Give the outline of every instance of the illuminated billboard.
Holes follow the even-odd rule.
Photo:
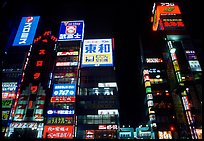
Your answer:
[[[54,116],[58,116],[56,115],[60,116],[58,115],[65,116],[73,115],[75,111],[73,110],[48,110],[47,113],[47,115]]]
[[[202,71],[200,64],[198,60],[190,60],[192,61],[188,61],[191,69],[191,71]]]
[[[75,96],[76,84],[54,84],[52,96]]]
[[[18,82],[2,82],[2,91],[5,92],[12,91],[16,91],[17,83]]]
[[[54,102],[52,103],[57,102],[63,102],[61,103],[68,102],[75,102],[75,96],[54,96],[56,97],[51,97],[51,101],[50,99],[51,103]]]
[[[44,128],[43,138],[52,138],[50,139],[55,138],[69,139],[73,139],[73,129],[74,127],[70,125],[71,126],[58,125],[60,126],[52,125],[45,125]]]
[[[2,111],[2,120],[8,120],[10,112],[9,110],[5,110],[7,111]]]
[[[2,102],[2,108],[11,108],[13,100],[14,99],[3,99]]]
[[[103,110],[98,110],[98,114],[111,114],[118,115],[119,114],[118,109],[107,109],[109,110],[105,109]]]
[[[85,39],[83,45],[82,57],[82,61],[81,66],[84,67],[102,66],[113,66],[113,58],[112,53],[113,55],[112,46],[112,39]]]
[[[149,63],[160,63],[164,61],[160,58],[146,58],[146,62]]]
[[[161,3],[163,2],[159,3],[160,2],[156,3],[156,8],[153,8],[154,9],[153,12],[154,16],[153,14],[153,25],[152,27],[153,31],[157,31],[159,23],[160,22],[158,21],[163,22],[159,20],[162,18],[159,16],[163,15],[170,16],[174,15],[172,16],[180,15],[181,13],[178,5],[174,3]],[[153,6],[155,7],[155,5]]]
[[[20,24],[13,43],[13,46],[20,46],[29,45],[33,43],[33,41],[37,27],[40,17],[41,16],[31,16],[27,17],[22,17]]]
[[[77,40],[83,40],[84,32],[84,21],[80,20],[78,21],[61,21],[60,29],[59,34],[58,41],[67,41],[72,40],[70,41]]]
[[[47,124],[74,124],[74,117],[47,117]]]

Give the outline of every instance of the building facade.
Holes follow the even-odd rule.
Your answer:
[[[201,81],[202,71],[200,62],[198,57],[191,38],[186,29],[182,18],[182,14],[177,3],[164,3],[154,3],[152,13],[152,32],[148,39],[143,38],[142,41],[143,67],[143,73],[144,79],[143,83],[145,87],[146,94],[152,98],[147,98],[147,106],[149,110],[149,117],[148,121],[152,121],[150,125],[155,136],[155,138],[162,139],[167,139],[171,138],[176,139],[202,139],[202,99],[201,94],[202,90]],[[147,40],[153,43],[147,44],[143,43]],[[162,106],[166,110],[161,110]],[[161,124],[165,123],[166,127]],[[164,86],[158,86],[162,84]],[[159,116],[161,112],[161,117]]]
[[[8,56],[4,63],[3,76],[3,91],[2,95],[3,99],[2,104],[3,108],[2,112],[3,124],[2,132],[8,138],[37,138],[60,139],[100,139],[104,138],[115,139],[118,137],[119,119],[119,105],[116,80],[113,61],[114,43],[114,39],[90,39],[84,40],[84,20],[72,21],[61,21],[58,39],[52,35],[51,31],[46,31],[37,37],[35,33],[39,17],[23,17],[20,24],[13,43],[8,52]],[[8,58],[13,55],[17,57],[15,61]]]

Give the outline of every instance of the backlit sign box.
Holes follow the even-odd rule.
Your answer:
[[[16,91],[17,83],[18,82],[2,82],[2,91],[5,92],[10,92],[8,91],[12,92],[10,91]]]
[[[73,139],[73,129],[74,127],[70,125],[69,126],[61,125],[55,126],[57,125],[45,125],[44,128],[43,138],[52,138],[50,139],[55,138],[69,139]]]
[[[8,119],[10,112],[11,111],[6,110],[8,111],[2,111],[2,120],[8,120]]]
[[[47,124],[73,124],[74,122],[74,117],[47,117]]]
[[[75,111],[73,110],[48,110],[47,113],[47,115],[53,116],[58,115],[66,116],[73,115]]]
[[[61,21],[60,29],[59,34],[58,41],[67,41],[72,40],[70,41],[77,40],[83,40],[84,32],[84,21],[82,20],[78,20],[80,21]]]
[[[84,40],[83,47],[82,58],[82,62],[81,66],[84,67],[104,66],[113,66],[112,45],[112,39],[86,39],[88,40]]]
[[[22,46],[29,45],[33,43],[33,41],[37,27],[40,17],[41,16],[32,16],[28,17],[22,17],[20,24],[18,28],[18,30],[13,43],[13,46]]]
[[[8,99],[4,100],[3,98],[2,103],[2,108],[11,108],[13,100],[14,99]]]
[[[75,96],[54,96],[56,97],[51,97],[51,102],[54,102],[52,103],[57,102],[75,102]]]
[[[75,96],[76,84],[54,84],[54,86],[52,96]]]

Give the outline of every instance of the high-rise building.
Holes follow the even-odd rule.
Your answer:
[[[202,70],[199,62],[200,58],[198,57],[191,38],[186,29],[182,18],[182,14],[178,3],[167,3],[157,2],[153,6],[151,22],[153,23],[152,29],[152,33],[145,37],[141,37],[141,47],[143,67],[142,68],[144,80],[143,81],[146,95],[145,102],[147,105],[147,122],[150,126],[153,134],[152,138],[161,139],[201,139],[202,137],[202,90],[201,82]]]
[[[118,139],[118,134],[117,130],[119,127],[119,98],[117,90],[117,85],[114,67],[114,62],[113,58],[114,50],[114,39],[108,38],[109,39],[84,39],[82,53],[80,72],[79,83],[79,87],[77,95],[76,107],[77,121],[77,138],[82,139]]]

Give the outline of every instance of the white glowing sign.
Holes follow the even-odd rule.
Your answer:
[[[77,66],[78,64],[78,62],[58,62],[57,61],[56,66]]]
[[[119,114],[117,109],[113,110],[115,109],[110,109],[112,110],[98,110],[98,114],[113,114],[118,115]]]
[[[72,55],[78,55],[78,51],[74,51],[72,52],[57,52],[57,56],[61,56]]]
[[[112,45],[112,39],[91,39],[87,40],[84,40],[82,56],[82,61],[81,66],[84,67],[102,66],[113,66]]]
[[[117,83],[115,82],[109,82],[105,83],[98,83],[98,87],[117,87]]]
[[[146,58],[146,62],[149,63],[159,63],[164,61],[160,58]]]

